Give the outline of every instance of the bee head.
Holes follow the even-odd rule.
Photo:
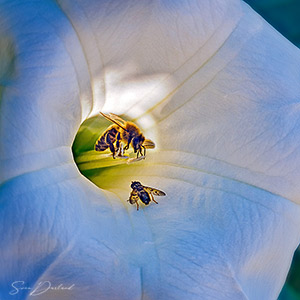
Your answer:
[[[136,202],[131,199],[126,200],[131,204],[136,204],[134,203]]]
[[[133,138],[132,142],[133,150],[134,148],[134,153],[136,153],[140,148],[141,150],[141,147],[145,139],[145,137],[141,134]]]
[[[142,184],[140,182],[136,181],[132,181],[131,186],[132,189],[137,189],[137,187],[138,187]]]

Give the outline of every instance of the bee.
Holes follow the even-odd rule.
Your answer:
[[[160,196],[164,196],[167,194],[166,193],[160,190],[151,187],[143,186],[140,182],[136,181],[132,181],[131,185],[132,191],[130,195],[130,197],[127,201],[131,204],[136,204],[137,206],[137,210],[139,210],[139,207],[138,200],[141,200],[145,205],[149,204],[151,200],[157,204],[159,203],[154,200],[154,199],[153,195]]]
[[[107,115],[101,112],[99,113],[114,124],[109,126],[101,136],[97,140],[94,147],[95,151],[103,151],[109,148],[114,158],[117,152],[119,156],[123,157],[123,151],[128,150],[130,145],[131,145],[135,153],[137,153],[137,159],[140,155],[145,157],[146,153],[146,148],[151,149],[155,148],[155,143],[149,139],[146,139],[139,129],[137,125],[132,122],[126,121],[116,115],[111,113]],[[126,145],[123,149],[122,141]]]

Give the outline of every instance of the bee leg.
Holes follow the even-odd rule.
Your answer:
[[[153,195],[150,193],[149,193],[152,201],[157,204],[159,203],[155,200],[154,199]]]
[[[110,144],[109,149],[110,147],[110,150],[112,153],[113,158],[115,159],[115,149],[113,144]]]
[[[115,149],[113,144],[110,138],[110,135],[108,134],[107,133],[106,140],[109,145],[110,150],[112,153],[114,160],[115,158]]]
[[[118,132],[116,139],[116,148],[117,156],[123,156],[123,147],[121,143],[119,142],[121,141],[120,132]]]
[[[141,146],[144,148],[144,156],[146,156],[146,147],[145,146]]]
[[[128,150],[132,139],[131,135],[128,139],[127,145],[124,147],[124,150]]]
[[[125,158],[124,153],[124,148],[122,143],[120,143],[120,146],[118,150],[117,156],[121,158]]]
[[[142,152],[142,148],[141,146],[137,152],[137,158],[139,157],[139,153],[142,157],[143,156]]]
[[[137,212],[139,210],[139,206],[138,202],[136,202],[137,208]]]
[[[118,150],[120,146],[120,132],[118,132],[116,140],[116,146]]]

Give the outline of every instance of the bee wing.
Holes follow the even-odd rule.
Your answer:
[[[139,199],[138,193],[136,189],[133,189],[131,193],[128,201],[132,204],[136,203]]]
[[[103,114],[105,113],[100,112],[101,115],[110,121],[114,123],[123,129],[123,130],[128,131],[124,126],[125,126],[126,121],[123,120],[123,119],[116,115],[112,113],[108,114]],[[119,123],[122,122],[123,124]]]
[[[154,188],[143,186],[144,189],[149,193],[153,195],[160,196],[165,196],[166,194],[166,193],[160,190]]]
[[[113,113],[109,113],[109,117],[114,120],[117,120],[123,123],[124,125],[126,122],[126,121],[122,119],[122,118],[117,115]]]

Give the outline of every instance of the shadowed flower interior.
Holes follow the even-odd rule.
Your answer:
[[[147,165],[147,160],[151,158],[159,148],[156,142],[156,149],[147,150],[147,154],[145,158],[135,161],[137,154],[133,152],[132,144],[124,153],[124,157],[117,157],[113,159],[112,154],[109,149],[102,151],[95,151],[95,144],[101,135],[106,131],[107,127],[112,124],[100,114],[94,117],[87,119],[80,127],[74,141],[72,148],[74,159],[81,173],[85,176],[100,188],[116,193],[121,199],[126,201],[128,198],[124,197],[124,193],[129,195],[131,181],[138,179],[139,173],[135,174],[134,170],[138,169],[140,172],[143,165],[145,168],[149,167],[149,162]],[[141,131],[147,138],[154,140],[154,135],[158,138],[158,135],[153,134],[158,130],[149,130],[145,132],[141,126],[138,126]],[[155,122],[150,120],[150,115],[148,118],[144,118],[144,124],[152,124]],[[128,175],[119,176],[122,171],[128,170]],[[124,120],[129,121],[128,116],[121,116]]]

